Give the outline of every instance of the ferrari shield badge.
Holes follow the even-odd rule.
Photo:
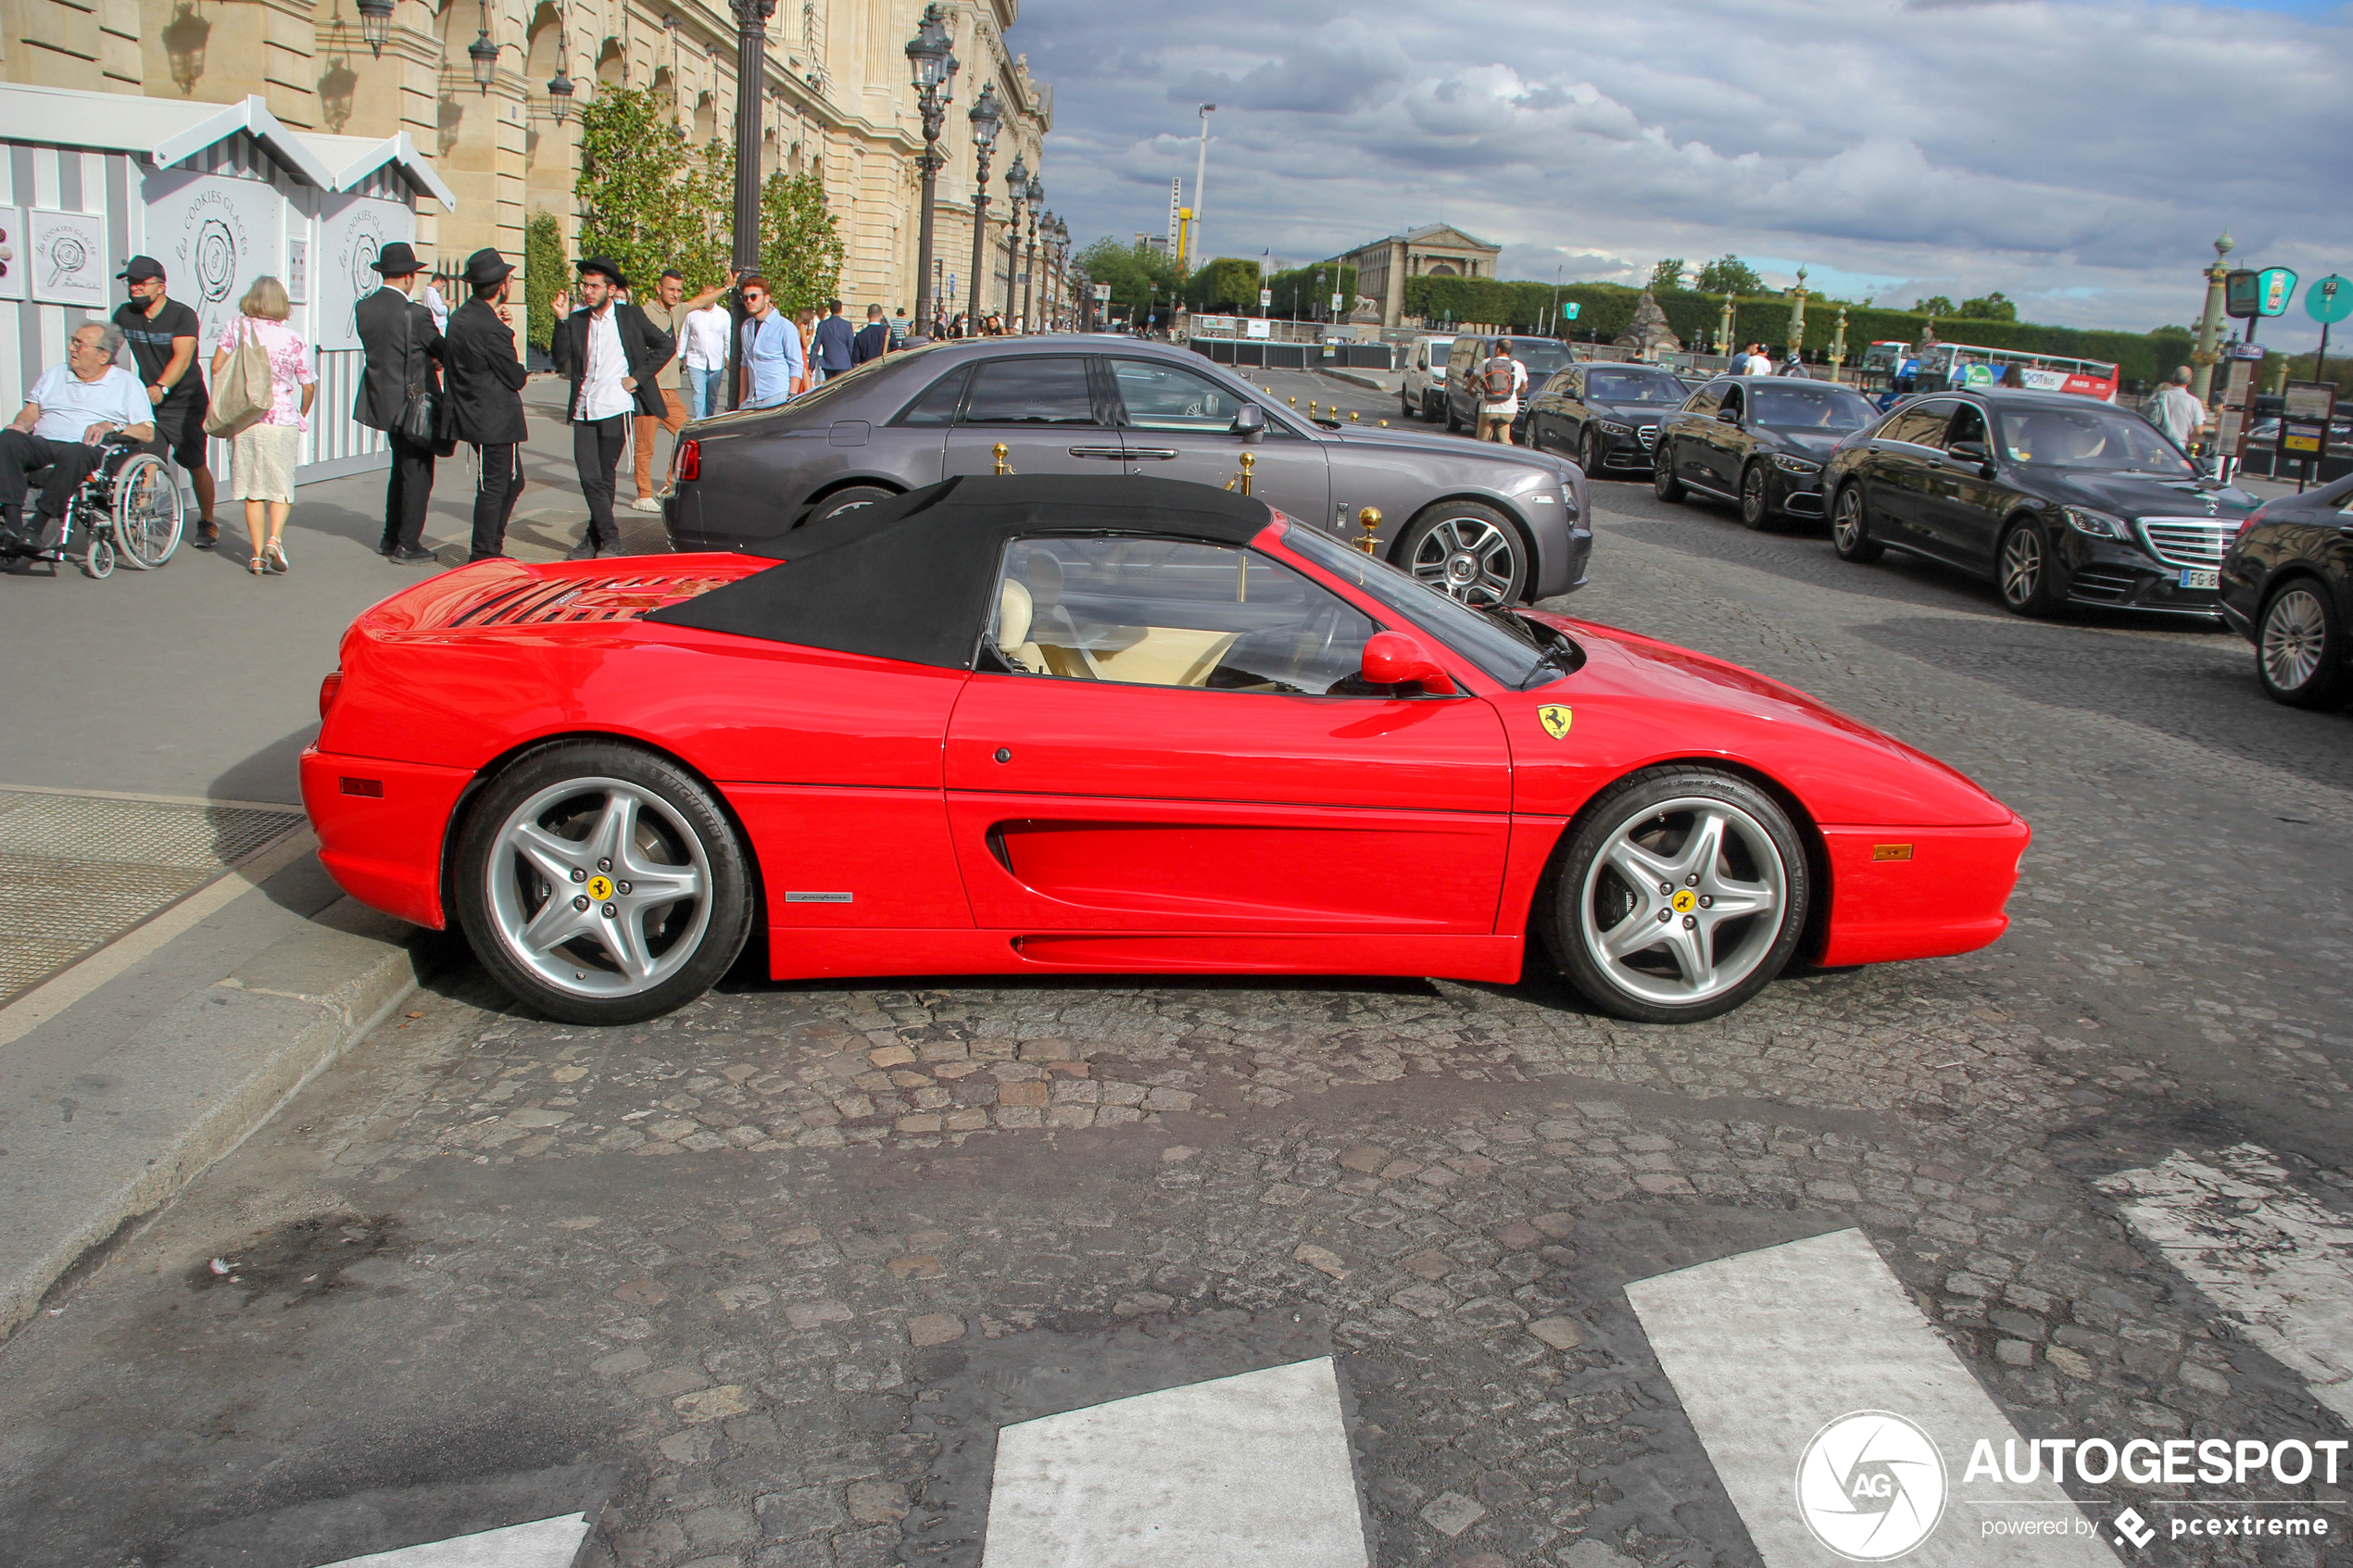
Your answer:
[[[1554,739],[1565,739],[1572,725],[1573,712],[1569,707],[1562,705],[1543,705],[1537,709],[1537,715],[1547,733]]]

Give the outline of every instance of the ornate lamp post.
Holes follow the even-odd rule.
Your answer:
[[[1068,233],[1066,223],[1057,216],[1049,213],[1049,229],[1052,245],[1051,275],[1054,282],[1053,302],[1051,309],[1053,320],[1060,324],[1067,313],[1067,259]]]
[[[1831,381],[1842,381],[1841,370],[1846,356],[1845,335],[1847,323],[1847,307],[1842,303],[1839,308],[1832,343],[1830,347],[1830,357],[1831,367]]]
[[[765,24],[774,11],[775,0],[729,0],[738,22],[736,69],[736,161],[731,267],[746,276],[759,270],[759,206],[762,133],[761,88],[764,80]],[[739,289],[731,299],[731,332],[726,385],[727,408],[740,407],[743,324],[748,317]]]
[[[357,0],[363,39],[367,42],[374,57],[380,58],[384,45],[388,39],[390,23],[394,10],[393,0]]]
[[[987,264],[986,233],[988,199],[986,190],[988,175],[990,154],[1002,119],[992,82],[985,85],[968,114],[975,155],[973,254],[968,292],[967,335],[976,335],[982,297],[980,283]]]
[[[918,160],[922,182],[917,284],[914,315],[917,329],[927,332],[932,311],[932,282],[937,174],[945,162],[937,148],[959,63],[952,55],[940,6],[936,0],[925,9],[917,35],[905,44],[921,113],[925,149]]]
[[[1720,345],[1724,352],[1729,355],[1733,352],[1732,341],[1734,329],[1734,295],[1729,289],[1724,297],[1719,319],[1719,335]]]
[[[1805,284],[1807,274],[1802,264],[1797,270],[1795,285],[1792,292],[1793,308],[1790,320],[1788,349],[1792,357],[1802,357],[1805,330],[1805,309],[1807,294]]]
[[[2209,285],[2192,358],[2194,371],[2192,392],[2203,403],[2210,396],[2213,369],[2219,358],[2225,282],[2228,271],[2225,260],[2234,243],[2227,231],[2213,243],[2217,260],[2205,271]]]
[[[1014,275],[1018,266],[1019,220],[1023,200],[1029,182],[1029,173],[1025,160],[1017,151],[1013,166],[1007,171],[1006,182],[1009,204],[1008,255],[1008,282],[1003,314],[1010,318],[1014,314],[1016,279]]]
[[[1026,332],[1036,332],[1037,327],[1033,297],[1042,297],[1042,292],[1035,287],[1039,232],[1043,204],[1042,181],[1032,179],[1026,193],[1026,203],[1029,220],[1029,232],[1026,262],[1023,272],[1023,325]]]

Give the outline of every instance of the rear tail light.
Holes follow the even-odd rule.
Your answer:
[[[689,439],[678,442],[673,458],[673,471],[674,480],[682,482],[698,480],[699,476],[699,440]]]
[[[321,681],[318,695],[318,707],[321,722],[327,717],[332,707],[339,696],[344,678],[343,672],[338,669],[326,675]]]

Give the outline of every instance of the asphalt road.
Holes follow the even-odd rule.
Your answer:
[[[1780,677],[1968,771],[2035,826],[2007,938],[1967,958],[1788,977],[1734,1016],[1671,1031],[1598,1019],[1547,977],[1507,987],[1405,982],[769,984],[743,977],[670,1019],[598,1033],[523,1017],[465,971],[421,997],[0,1356],[0,1538],[17,1562],[307,1563],[584,1506],[600,1521],[586,1561],[671,1567],[978,1562],[998,1430],[1026,1417],[1330,1355],[1374,1562],[1486,1567],[1829,1561],[1786,1547],[1793,1455],[1755,1437],[1807,1410],[1902,1409],[1944,1366],[1990,1437],[2319,1440],[2346,1437],[2353,1032],[2347,1005],[2353,715],[2290,712],[2261,697],[2245,644],[2215,631],[2122,619],[2020,621],[1983,586],[1924,565],[1845,566],[1816,533],[1750,533],[1727,508],[1657,504],[1643,486],[1599,481],[1592,586],[1554,608],[1684,643]],[[2255,1474],[2217,1484],[2082,1483],[2039,1499],[2000,1475],[1962,1487],[1963,1447],[1945,1446],[1952,1499],[1929,1562],[2341,1562],[2347,1486]],[[1783,1368],[1750,1284],[1801,1255],[1826,1312],[1854,1298],[1853,1355]],[[2182,1521],[2256,1512],[2334,1523],[2336,1537],[2171,1536]],[[2073,1497],[2098,1538],[2033,1545],[1992,1531]],[[1394,402],[1317,377],[1262,375],[1278,392],[1395,420]],[[2134,1548],[2120,1506],[2159,1532]],[[1114,1507],[1112,1480],[1069,1506]]]

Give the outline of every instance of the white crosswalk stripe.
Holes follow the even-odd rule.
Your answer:
[[[577,1512],[343,1560],[323,1568],[572,1568],[591,1526],[584,1515]]]
[[[2135,1231],[2158,1248],[2218,1307],[2244,1323],[2252,1341],[2305,1379],[2316,1399],[2353,1422],[2353,1224],[2297,1194],[2270,1151],[2250,1144],[2222,1150],[2219,1169],[2177,1152],[2157,1165],[2104,1177],[2096,1184],[2121,1200],[2123,1213]]]
[[[2017,1433],[1949,1346],[1941,1339],[1861,1232],[1847,1229],[1631,1283],[1625,1291],[1710,1459],[1768,1568],[1816,1568],[1831,1560],[1807,1514],[1852,1545],[1885,1547],[1917,1535],[1916,1520],[1936,1520],[1902,1559],[1908,1568],[2030,1561],[2039,1568],[2115,1568],[2104,1534],[1987,1540],[1986,1520],[2070,1519],[2077,1510],[2065,1491],[2048,1480],[2002,1486],[1998,1505],[1988,1505],[1963,1487],[1963,1466],[1981,1437],[2001,1449]],[[1863,1435],[1838,1440],[1843,1416],[1880,1411],[1902,1420],[1863,1424],[1900,1437],[1906,1424],[1925,1434],[1942,1458],[1941,1474],[1929,1473],[1921,1449],[1872,1452]],[[1843,1521],[1802,1502],[1800,1466],[1819,1435],[1829,1499],[1859,1499]]]
[[[1333,1361],[1325,1357],[1126,1399],[1005,1426],[999,1434],[984,1558],[985,1568],[1196,1568],[1210,1562],[1250,1563],[1254,1568],[1366,1568],[1367,1552]]]

